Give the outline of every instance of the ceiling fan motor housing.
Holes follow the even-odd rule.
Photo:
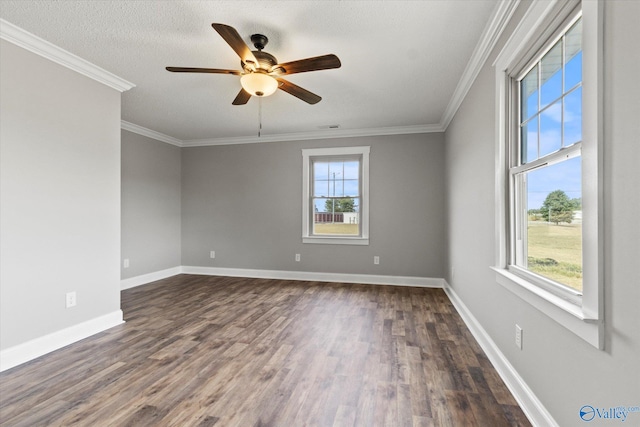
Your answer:
[[[257,66],[258,70],[266,72],[272,71],[272,67],[278,63],[276,58],[272,55],[268,53],[262,51],[268,42],[268,38],[264,35],[260,34],[251,34],[251,40],[257,51],[252,51],[252,52],[258,63]],[[245,63],[241,61],[241,65],[244,71],[248,72],[252,71],[252,67],[247,67]]]
[[[272,67],[278,63],[276,58],[272,55],[268,53],[261,51],[252,51],[253,54],[258,62],[257,67],[260,70],[267,72],[271,71]],[[241,61],[241,66],[245,71],[249,71],[246,64]]]

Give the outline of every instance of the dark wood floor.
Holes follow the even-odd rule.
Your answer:
[[[522,426],[530,424],[441,289],[415,288],[182,275],[121,292],[126,323],[13,369],[0,374],[0,423],[4,426],[212,426],[493,426]]]

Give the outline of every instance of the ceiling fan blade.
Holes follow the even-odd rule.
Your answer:
[[[280,84],[278,88],[306,102],[310,104],[316,104],[323,98],[313,93],[282,78],[278,78],[277,80]]]
[[[256,69],[258,63],[250,48],[246,45],[239,33],[232,27],[224,24],[212,23],[212,26],[239,56],[244,63]]]
[[[226,74],[239,75],[243,74],[239,71],[235,70],[220,69],[206,68],[180,67],[166,67],[166,70],[172,72],[178,72],[201,73],[209,73]]]
[[[242,88],[232,103],[232,105],[243,105],[247,103],[251,97],[251,94],[247,92],[243,89]]]
[[[276,65],[272,67],[272,73],[279,75],[285,75],[319,70],[339,68],[341,67],[341,63],[338,57],[333,54],[329,54],[321,56],[304,59]]]

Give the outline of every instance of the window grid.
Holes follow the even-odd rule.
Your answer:
[[[576,141],[566,144],[565,112],[565,101],[568,96],[582,88],[582,78],[571,87],[566,88],[566,67],[570,60],[567,56],[567,35],[581,26],[581,14],[574,21],[570,23],[562,34],[559,40],[553,42],[527,70],[517,80],[519,130],[518,135],[518,162],[520,166],[545,157],[581,141]],[[561,64],[560,69],[561,95],[554,98],[542,106],[542,90],[543,70],[542,63],[546,56],[559,44],[561,48]],[[540,138],[541,132],[541,118],[543,114],[553,108],[560,101],[560,115],[561,131],[560,146],[558,150],[554,150],[541,156]],[[523,105],[525,101],[522,96],[523,88],[523,83],[533,69],[536,69],[536,85],[537,99],[535,113],[523,118]],[[528,149],[523,142],[529,143],[528,138],[523,138],[523,133],[526,126],[536,120],[536,158],[524,160]]]
[[[311,178],[313,196],[310,201],[313,218],[311,234],[318,236],[344,235],[351,236],[360,236],[360,183],[361,157],[320,157],[311,159]],[[331,231],[322,231],[316,225],[320,222],[336,223],[336,219],[354,225],[358,225],[355,231],[351,230],[339,232]],[[336,210],[342,200],[352,200],[356,218],[351,221],[344,221],[344,211]],[[332,211],[327,211],[327,201],[331,201]],[[356,184],[348,187],[351,191],[345,191],[345,183]],[[356,169],[355,175],[352,170],[355,165]],[[350,171],[347,170],[347,166],[351,166]],[[320,214],[321,221],[316,217]]]

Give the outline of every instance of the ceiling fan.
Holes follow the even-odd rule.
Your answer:
[[[272,95],[278,88],[310,104],[317,104],[323,98],[282,78],[282,76],[298,73],[328,69],[340,68],[341,63],[337,55],[331,54],[315,57],[284,63],[279,63],[273,55],[263,51],[269,39],[261,34],[252,34],[251,40],[257,50],[251,51],[234,28],[225,24],[213,23],[212,26],[240,57],[242,70],[234,70],[207,68],[175,67],[165,67],[169,72],[206,73],[239,75],[242,88],[232,103],[234,105],[245,105],[252,96],[262,97]]]

